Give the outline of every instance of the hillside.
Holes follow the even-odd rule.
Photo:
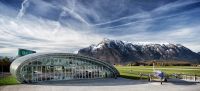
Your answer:
[[[104,39],[104,40],[99,43],[100,44],[94,45],[94,44],[90,46],[79,50],[78,53],[78,54],[95,57],[95,58],[100,59],[109,63],[114,64],[124,64],[132,62],[140,61],[157,60],[171,60],[184,61],[188,61],[192,63],[200,63],[200,56],[199,54],[194,52],[180,44],[138,44],[133,44],[129,42],[126,42],[118,40],[114,40]]]

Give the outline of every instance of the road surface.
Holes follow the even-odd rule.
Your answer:
[[[66,81],[49,82],[45,82],[34,84],[26,84],[14,85],[0,86],[0,91],[200,91],[200,83],[194,82],[190,82],[181,80],[177,80],[173,79],[169,80],[169,82],[164,82],[161,86],[159,82],[149,82],[145,80],[133,80],[121,78],[115,79],[110,78],[108,79],[104,79],[88,80],[84,80]]]

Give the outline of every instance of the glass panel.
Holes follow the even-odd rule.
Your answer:
[[[113,75],[111,71],[107,68],[101,65],[94,63],[93,62],[81,59],[69,58],[68,59],[64,58],[58,56],[57,58],[53,58],[49,57],[42,58],[32,62],[28,63],[21,69],[21,73],[25,80],[25,81],[30,82],[34,82],[50,80],[61,80],[78,79],[85,79],[98,78],[113,77]]]

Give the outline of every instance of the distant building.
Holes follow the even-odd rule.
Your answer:
[[[62,53],[42,53],[44,54],[38,53],[33,53],[35,54],[31,54],[21,57],[18,58],[12,62],[10,69],[12,75],[17,78],[18,81],[22,83],[28,83],[46,81],[68,80],[81,79],[86,79],[105,78],[115,78],[120,75],[119,74],[119,73],[115,67],[100,60],[89,57],[74,54]]]

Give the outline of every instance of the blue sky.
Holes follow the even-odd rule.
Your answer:
[[[78,49],[89,46],[89,45],[98,43],[105,38],[128,41],[134,43],[142,42],[143,43],[168,43],[181,44],[187,47],[196,52],[200,52],[200,0],[0,0],[0,55],[7,56],[12,56],[16,55],[18,48],[25,48],[35,50],[38,52],[68,52],[75,53]]]

